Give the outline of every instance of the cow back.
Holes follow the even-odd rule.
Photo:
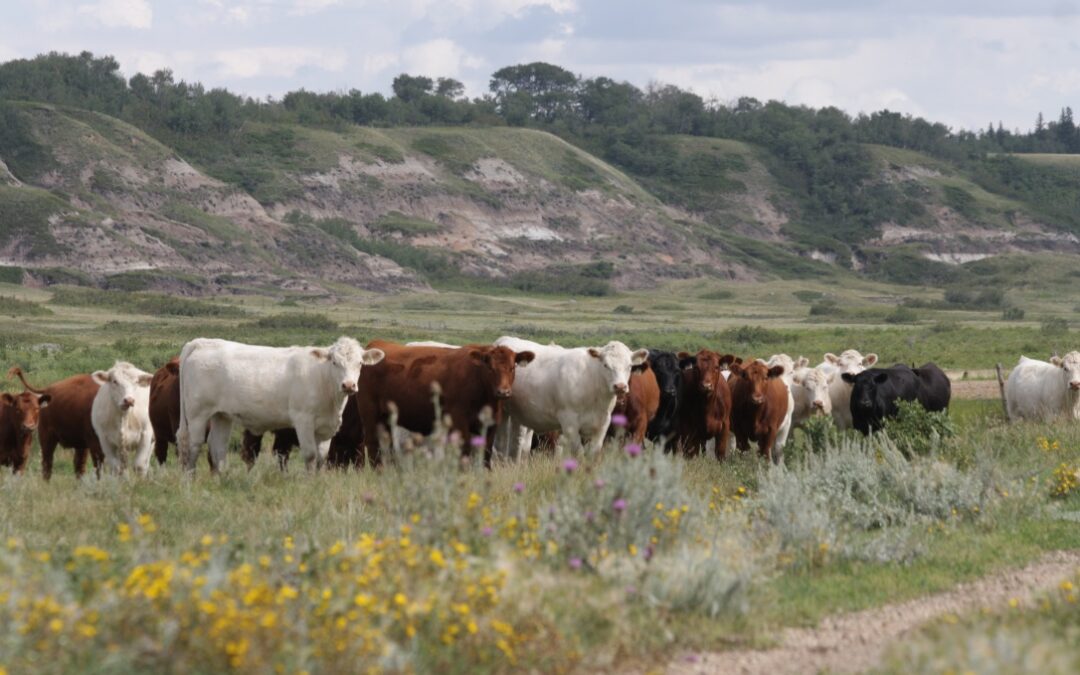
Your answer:
[[[948,408],[951,397],[951,383],[947,375],[933,362],[925,364],[914,370],[920,384],[918,396],[918,400],[925,409],[932,412],[944,411]]]

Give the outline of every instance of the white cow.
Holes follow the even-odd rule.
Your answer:
[[[613,341],[601,347],[564,348],[555,344],[545,345],[513,337],[500,337],[494,345],[509,347],[516,352],[533,351],[536,356],[530,367],[517,371],[507,409],[496,435],[497,448],[515,460],[530,450],[533,432],[560,431],[560,445],[569,447],[573,453],[585,449],[593,453],[600,450],[610,422],[610,418],[617,396],[628,392],[631,367],[646,362],[649,350],[631,351],[623,342]]]
[[[829,390],[834,423],[838,429],[851,429],[853,425],[850,407],[850,402],[853,385],[843,381],[841,375],[846,373],[857,374],[877,363],[878,357],[874,352],[864,356],[856,350],[850,349],[843,352],[838,356],[828,352],[824,356],[825,360],[816,367],[833,377]]]
[[[380,349],[365,350],[353,338],[341,337],[330,348],[306,347],[278,348],[243,344],[224,340],[199,338],[188,342],[182,349],[180,359],[180,421],[177,437],[178,453],[185,468],[192,472],[203,439],[208,439],[214,468],[224,468],[229,436],[234,422],[254,434],[290,427],[295,429],[303,457],[308,468],[321,466],[328,453],[330,440],[339,428],[347,396],[356,391],[362,365],[373,365],[383,360],[384,354]]]
[[[793,379],[796,368],[804,368],[810,362],[805,357],[801,357],[796,361],[786,354],[777,354],[772,356],[766,361],[761,361],[771,368],[777,365],[782,365],[784,370],[780,378],[786,386],[788,394],[787,412],[780,426],[773,447],[783,449],[793,427],[794,395],[794,386]]]
[[[416,347],[435,347],[451,349],[456,349],[460,346],[436,341],[414,341],[405,343],[405,346]]]
[[[831,417],[832,406],[829,390],[835,376],[828,374],[821,368],[800,367],[796,369],[793,375],[793,389],[794,407],[792,423],[795,427],[801,426],[811,417],[819,413]]]
[[[1049,362],[1021,357],[1018,364],[1009,375],[1005,388],[1006,405],[1010,421],[1029,419],[1048,421],[1063,415],[1073,420],[1080,420],[1080,351],[1071,351],[1063,357],[1053,356]]]
[[[153,430],[149,415],[149,388],[153,375],[139,369],[127,362],[117,361],[109,371],[95,371],[91,376],[100,386],[93,400],[91,410],[91,422],[109,467],[114,472],[121,473],[126,465],[129,453],[134,455],[134,468],[139,475],[143,475],[148,471],[153,443]]]

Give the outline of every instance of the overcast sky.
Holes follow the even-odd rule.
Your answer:
[[[544,59],[586,76],[606,75],[642,86],[654,81],[684,86],[707,98],[731,101],[744,95],[816,106],[835,105],[852,113],[886,108],[919,115],[956,127],[979,128],[1000,120],[1009,128],[1029,129],[1039,111],[1054,119],[1065,105],[1080,106],[1080,0],[782,0],[710,2],[703,0],[237,0],[0,0],[0,61],[54,50],[115,55],[127,75],[170,66],[177,77],[260,97],[296,89],[388,91],[396,73],[454,77],[465,82],[469,96],[485,93],[491,72],[506,65]]]

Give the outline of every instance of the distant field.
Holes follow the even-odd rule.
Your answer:
[[[1047,166],[1080,167],[1080,154],[1063,154],[1041,153],[1013,153],[1011,156],[1034,163]]]

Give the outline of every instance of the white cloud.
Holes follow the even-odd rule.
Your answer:
[[[385,71],[389,68],[396,65],[400,62],[400,58],[397,54],[389,52],[382,52],[378,53],[370,54],[365,55],[361,64],[361,68],[365,75],[374,75]]]
[[[483,60],[470,54],[451,40],[444,38],[439,38],[410,47],[404,51],[402,61],[406,71],[411,74],[431,76],[442,76],[457,77],[461,75],[464,69],[473,69],[485,65]]]
[[[217,51],[213,57],[219,67],[221,75],[226,77],[247,78],[264,76],[277,77],[293,77],[300,68],[312,67],[331,72],[341,72],[347,64],[347,57],[343,49],[324,49],[301,47],[258,47]]]
[[[98,0],[98,2],[83,4],[78,7],[78,14],[88,17],[105,27],[114,28],[125,28],[148,29],[152,26],[153,12],[148,0]]]

